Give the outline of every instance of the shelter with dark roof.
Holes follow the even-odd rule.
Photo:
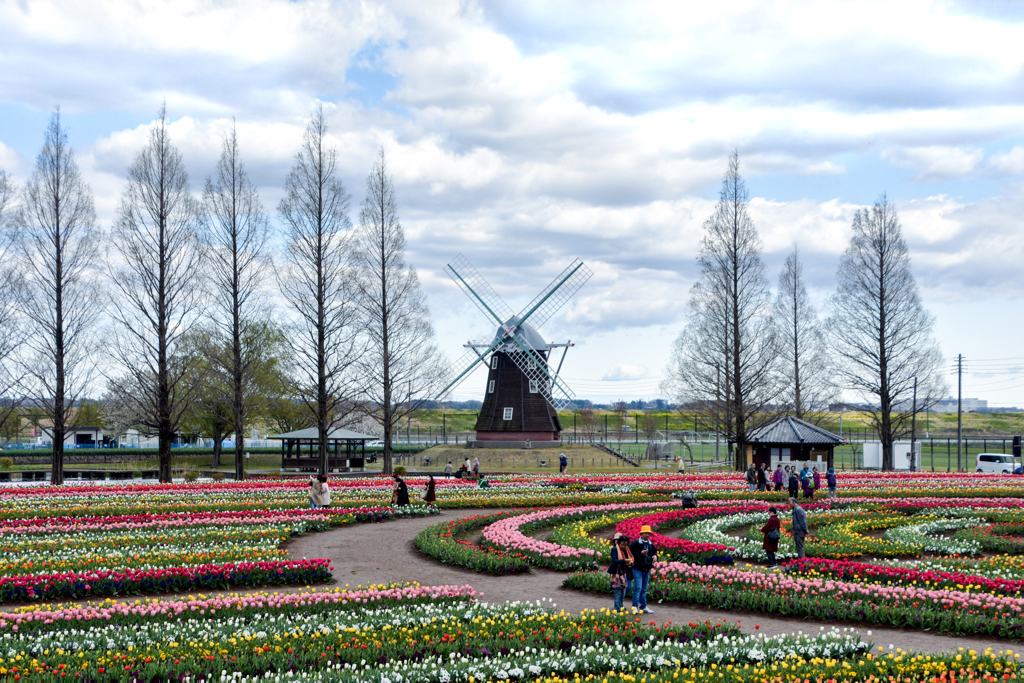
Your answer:
[[[270,440],[280,440],[282,444],[282,469],[315,470],[319,467],[319,434],[317,428],[313,427],[266,437]],[[379,438],[372,435],[362,434],[345,429],[335,429],[328,433],[328,471],[348,471],[353,468],[365,468],[365,443]]]
[[[792,416],[782,416],[760,427],[750,430],[747,435],[746,460],[748,466],[763,464],[773,469],[779,464],[785,464],[793,462],[819,462],[828,467],[832,467],[834,447],[846,443],[844,438],[815,425]]]

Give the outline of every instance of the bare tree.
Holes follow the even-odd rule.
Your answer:
[[[945,386],[940,370],[942,355],[932,335],[933,319],[922,306],[911,268],[908,250],[894,204],[883,194],[872,208],[859,210],[854,217],[850,244],[841,259],[837,276],[837,290],[831,301],[832,314],[828,321],[829,338],[832,351],[837,360],[836,374],[845,387],[873,406],[868,412],[869,421],[878,433],[883,449],[883,469],[893,469],[893,442],[906,432],[913,412],[912,394],[915,377],[918,385],[918,410],[923,410],[943,394]]]
[[[419,408],[439,390],[444,367],[441,362],[427,305],[415,269],[405,263],[405,237],[398,216],[392,180],[388,174],[385,152],[381,149],[374,166],[367,178],[367,193],[360,212],[360,220],[352,247],[352,263],[358,284],[369,349],[359,362],[362,386],[362,399],[383,430],[383,473],[392,473],[392,434],[398,422]]]
[[[674,347],[664,389],[678,397],[678,402],[692,402],[705,427],[724,432],[736,445],[734,465],[738,469],[745,468],[747,432],[753,421],[779,394],[770,306],[770,295],[762,261],[760,239],[748,212],[748,193],[739,171],[738,153],[733,152],[714,214],[705,221],[699,264],[701,277],[691,291],[689,319]]]
[[[64,445],[69,429],[74,428],[76,403],[88,388],[95,368],[94,340],[97,327],[99,289],[94,275],[99,243],[92,193],[82,178],[61,122],[59,108],[51,117],[34,171],[24,190],[18,221],[21,231],[21,253],[25,276],[22,303],[23,314],[29,323],[30,331],[26,337],[28,374],[31,387],[50,424],[47,430],[52,434],[53,445],[51,484],[63,484]]]
[[[188,177],[180,153],[169,140],[165,107],[150,130],[148,142],[128,170],[128,184],[121,197],[113,234],[118,260],[110,267],[115,296],[110,311],[117,324],[112,352],[125,373],[108,385],[137,414],[137,422],[156,433],[159,440],[159,480],[171,481],[171,442],[182,418],[194,400],[201,377],[195,370],[194,346],[187,343],[188,334],[199,317],[202,294],[200,284],[203,249],[198,237],[199,207],[190,190]]]
[[[327,127],[322,106],[313,114],[305,132],[301,148],[285,183],[285,196],[280,203],[279,211],[288,231],[288,243],[284,267],[280,272],[280,287],[294,314],[294,324],[288,335],[298,395],[312,416],[318,432],[319,470],[325,475],[328,467],[328,435],[340,417],[341,410],[352,395],[352,366],[358,356],[358,303],[347,258],[350,222],[348,215],[350,198],[337,174],[337,151],[326,143]]]
[[[8,426],[6,432],[16,434],[15,421],[20,425],[20,418],[17,413],[24,396],[22,382],[24,376],[23,365],[18,362],[18,352],[24,337],[25,326],[18,309],[22,279],[21,275],[22,269],[16,266],[13,246],[15,233],[11,217],[16,190],[14,181],[0,168],[0,425]],[[0,436],[5,446],[10,437]]]
[[[584,440],[589,443],[594,443],[599,427],[599,416],[596,410],[591,407],[586,407],[578,410],[578,424]]]
[[[253,345],[247,345],[242,342],[262,320],[260,313],[260,290],[269,265],[266,248],[269,231],[268,221],[256,187],[249,180],[239,153],[235,126],[224,139],[215,177],[207,179],[203,200],[204,216],[204,235],[210,257],[210,271],[215,313],[212,317],[218,336],[226,342],[228,354],[216,354],[212,359],[230,382],[230,425],[235,433],[235,478],[240,481],[244,476],[244,440],[246,421],[252,405],[249,386],[259,358]]]
[[[839,393],[832,378],[827,356],[823,326],[809,298],[803,279],[803,265],[795,245],[786,260],[780,275],[774,309],[774,317],[780,373],[784,380],[783,396],[788,408],[797,418],[818,422],[831,403],[838,399]]]

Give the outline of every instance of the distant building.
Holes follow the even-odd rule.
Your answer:
[[[964,398],[960,401],[963,412],[975,412],[986,411],[988,408],[988,401],[975,398]],[[957,397],[949,397],[939,400],[933,407],[931,412],[944,413],[953,413],[957,412]]]

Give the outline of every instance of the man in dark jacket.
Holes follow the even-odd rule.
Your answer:
[[[755,467],[752,463],[748,469],[746,473],[746,481],[749,487],[749,492],[754,492],[756,487],[757,477]]]
[[[758,491],[761,492],[765,491],[767,487],[767,474],[765,470],[764,464],[763,463],[758,466],[757,473],[757,477]]]
[[[794,496],[789,499],[789,506],[792,513],[792,531],[797,557],[801,559],[805,557],[805,551],[804,546],[806,537],[808,533],[808,527],[806,514],[803,508],[799,504]]]
[[[647,592],[650,576],[650,571],[657,558],[657,549],[651,541],[652,527],[645,525],[641,527],[640,537],[629,546],[634,559],[633,572],[633,591],[632,606],[642,613],[649,614],[654,612],[647,607]]]

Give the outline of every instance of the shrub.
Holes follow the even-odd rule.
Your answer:
[[[393,471],[394,475],[402,476],[406,475],[408,469],[404,466],[400,465],[394,468]]]
[[[226,475],[222,472],[217,471],[219,472],[215,472],[211,475],[213,480],[218,482],[223,481],[226,477]]]
[[[184,474],[184,479],[189,482],[195,482],[199,478],[199,474],[197,471],[189,469]]]
[[[14,463],[12,459],[8,457],[2,457],[0,460],[0,469],[4,470],[8,470],[13,467]]]

